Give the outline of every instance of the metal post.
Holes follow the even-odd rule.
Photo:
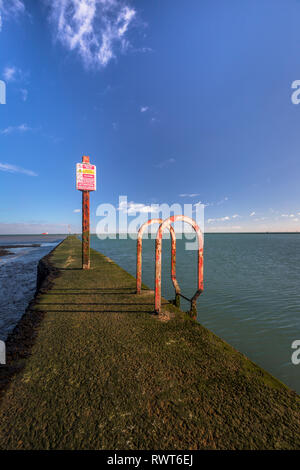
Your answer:
[[[82,193],[82,269],[90,269],[90,192],[83,190]],[[82,163],[89,163],[89,156],[82,156]]]

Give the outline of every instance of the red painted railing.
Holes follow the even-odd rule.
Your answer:
[[[162,224],[163,220],[158,218],[154,218],[144,223],[140,228],[138,232],[137,245],[137,259],[136,282],[136,293],[139,294],[141,293],[142,276],[142,240],[143,234],[146,228],[151,225],[155,223]],[[170,232],[171,236],[171,276],[173,285],[175,289],[176,299],[179,299],[180,289],[176,277],[176,237],[174,229],[171,225],[168,228]]]
[[[155,265],[155,312],[159,314],[161,311],[161,266],[162,244],[162,239],[164,231],[168,228],[171,232],[171,224],[178,221],[182,221],[191,225],[195,231],[198,239],[198,277],[197,290],[192,299],[188,299],[191,303],[191,308],[190,313],[193,318],[197,316],[196,303],[197,299],[203,291],[203,238],[202,233],[198,225],[192,218],[182,215],[176,215],[168,218],[162,222],[158,230],[156,240]],[[172,249],[172,257],[176,255],[176,246],[174,253]],[[183,298],[182,294],[179,293]]]

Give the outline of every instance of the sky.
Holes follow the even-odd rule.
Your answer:
[[[85,154],[97,168],[97,191],[91,194],[91,226],[93,231],[100,219],[95,213],[99,204],[110,204],[131,216],[135,210],[144,212],[152,204],[191,204],[194,210],[198,203],[205,204],[205,232],[300,231],[300,105],[292,103],[293,82],[300,79],[300,0],[145,0],[0,0],[0,79],[6,84],[6,104],[0,104],[0,234],[17,233],[65,233],[70,225],[73,232],[81,228],[81,193],[75,189],[75,166]],[[120,206],[119,196],[126,196],[128,203]]]

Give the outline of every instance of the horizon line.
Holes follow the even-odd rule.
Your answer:
[[[235,231],[231,232],[227,231],[223,232],[222,231],[218,232],[214,231],[213,232],[209,231],[205,231],[201,233],[210,234],[300,234],[300,231],[242,231],[239,232]],[[0,236],[44,236],[44,237],[56,235],[60,236],[63,235],[81,235],[81,232],[73,232],[71,233],[49,233],[45,234],[41,233],[12,233],[6,234],[0,233]],[[112,232],[108,233],[99,233],[99,235],[132,235],[139,233],[137,232]],[[191,231],[189,232],[175,232],[181,234],[191,234],[195,233]],[[96,232],[90,232],[90,235],[98,235]],[[147,232],[147,234],[155,234],[155,232]]]

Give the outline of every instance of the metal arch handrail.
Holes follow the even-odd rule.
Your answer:
[[[179,221],[182,221],[190,224],[195,231],[198,239],[198,279],[197,290],[191,300],[191,308],[190,312],[193,317],[197,316],[196,303],[197,299],[203,291],[203,238],[201,230],[195,221],[190,217],[182,215],[175,215],[164,220],[160,225],[157,233],[155,253],[155,312],[159,314],[161,311],[161,265],[162,243],[162,237],[165,229],[170,228],[172,223]]]
[[[136,293],[139,294],[141,293],[142,276],[142,237],[144,232],[147,227],[155,223],[162,224],[164,220],[159,218],[155,218],[149,220],[143,224],[140,228],[138,232],[137,243],[137,258],[136,281]],[[171,236],[171,277],[172,281],[175,291],[176,297],[175,302],[179,303],[179,296],[181,291],[178,283],[176,277],[176,237],[174,228],[170,225],[169,229]]]

